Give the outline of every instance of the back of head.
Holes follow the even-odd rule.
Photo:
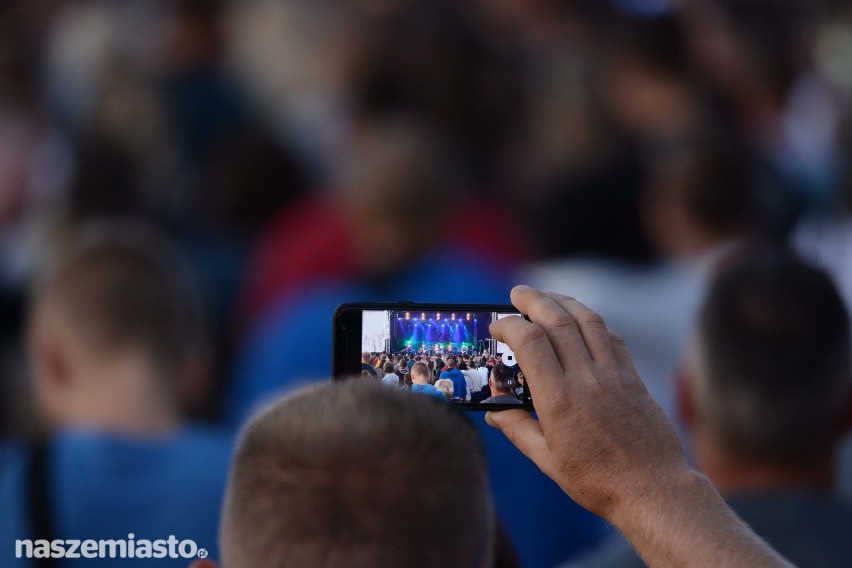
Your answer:
[[[452,398],[454,390],[454,386],[452,380],[444,378],[445,379],[439,379],[434,383],[435,388],[444,394],[448,399]]]
[[[784,249],[759,247],[742,251],[729,261],[711,288],[700,316],[698,334],[697,405],[713,432],[729,450],[750,461],[771,464],[799,465],[827,455],[841,435],[852,386],[850,370],[850,336],[848,316],[839,294],[826,274],[809,266]]]
[[[202,316],[199,301],[175,252],[166,238],[144,225],[125,221],[103,221],[90,222],[78,230],[67,253],[42,280],[35,293],[35,319],[47,323],[62,321],[69,326],[89,357],[97,358],[132,350],[143,353],[150,361],[157,375],[167,378],[175,377],[190,354],[198,354],[205,346]]]
[[[397,566],[474,567],[490,557],[492,517],[484,452],[476,430],[456,410],[428,398],[355,380],[312,387],[284,398],[260,414],[246,427],[233,462],[222,525],[221,541],[224,565],[230,568],[262,566],[366,567]]]
[[[756,167],[746,151],[721,141],[698,143],[666,152],[654,165],[644,213],[647,228],[656,244],[664,252],[670,254],[700,252],[701,247],[754,233],[762,221],[760,207],[761,203]]]
[[[504,392],[509,392],[515,386],[514,381],[514,374],[513,369],[503,364],[499,363],[493,367],[491,374],[491,379],[495,389]]]
[[[413,376],[416,376],[421,379],[428,380],[430,374],[427,364],[420,362],[416,362],[412,367],[410,371]]]

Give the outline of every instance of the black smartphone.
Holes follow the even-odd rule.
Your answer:
[[[447,402],[471,410],[493,410],[515,408],[533,410],[533,401],[522,372],[511,349],[491,336],[489,327],[492,322],[505,317],[522,315],[512,305],[415,303],[411,302],[383,303],[353,303],[339,305],[333,315],[333,380],[372,380],[394,388],[408,389],[415,393],[425,393],[438,399],[436,392],[441,394]],[[412,374],[412,367],[418,363],[425,364],[427,375],[421,366]]]

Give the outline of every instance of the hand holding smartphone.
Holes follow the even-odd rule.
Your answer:
[[[532,397],[511,349],[491,336],[489,327],[492,322],[504,317],[520,315],[517,309],[509,305],[463,304],[400,303],[348,303],[337,307],[333,319],[333,380],[373,380],[394,388],[409,388],[415,392],[442,393],[447,402],[469,410],[497,410],[511,408],[533,410]],[[405,372],[410,373],[412,384],[405,384]],[[425,364],[427,375],[421,365],[414,369],[416,363]]]

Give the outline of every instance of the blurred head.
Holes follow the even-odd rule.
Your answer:
[[[804,263],[787,250],[761,247],[743,250],[727,262],[711,288],[700,315],[695,344],[687,364],[682,396],[682,415],[696,436],[696,452],[720,451],[742,462],[787,467],[810,465],[830,457],[849,423],[852,394],[849,321],[842,299],[826,274]]]
[[[357,266],[367,274],[381,276],[391,274],[412,257],[422,254],[423,247],[433,246],[432,218],[428,215],[376,215],[375,211],[415,211],[425,203],[440,203],[458,193],[459,179],[451,164],[453,153],[445,147],[447,142],[432,128],[404,115],[368,121],[357,130],[358,135],[349,146],[351,153],[346,156],[334,181],[341,190],[341,197],[349,217],[357,229],[353,234],[351,244],[357,259]]]
[[[446,366],[450,368],[451,369],[457,366],[457,361],[455,357],[451,356],[446,358]]]
[[[452,380],[446,378],[437,380],[434,385],[437,389],[443,393],[448,400],[452,399],[454,390],[454,386]]]
[[[362,352],[362,364],[370,364],[373,358],[373,356],[368,352]]]
[[[64,424],[113,419],[121,421],[120,413],[132,414],[131,406],[152,417],[179,407],[202,394],[204,387],[205,340],[199,301],[190,286],[184,269],[167,240],[150,229],[133,223],[104,221],[85,226],[74,236],[68,253],[43,279],[35,291],[29,321],[28,341],[38,401],[50,420]]]
[[[669,258],[685,258],[711,249],[721,243],[744,236],[754,231],[758,220],[758,201],[755,176],[745,151],[715,143],[671,151],[658,160],[652,169],[650,184],[647,189],[644,213],[646,228],[656,247]]]
[[[477,432],[457,411],[427,399],[377,385],[354,381],[325,384],[287,396],[254,418],[245,429],[234,458],[224,508],[220,535],[223,564],[229,568],[264,566],[324,566],[328,567],[423,566],[468,568],[487,565],[491,558],[492,507],[488,489],[486,460]],[[455,536],[436,546],[434,538],[436,527]],[[466,487],[464,498],[459,498],[458,487]]]
[[[496,364],[491,371],[490,379],[489,381],[492,394],[512,394],[512,390],[515,385],[513,369],[503,364]]]
[[[676,18],[669,16],[654,19],[625,22],[615,26],[600,60],[607,83],[605,99],[614,118],[629,131],[645,137],[661,137],[684,136],[692,126],[689,116],[685,116],[687,106],[694,103],[696,98],[690,88],[689,74],[680,55],[683,51],[683,32]]]
[[[392,363],[385,363],[383,370],[386,373],[391,374],[389,373],[394,373],[394,367]]]

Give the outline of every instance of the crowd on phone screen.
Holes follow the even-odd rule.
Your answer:
[[[447,399],[455,402],[516,404],[524,401],[524,374],[517,365],[508,366],[503,363],[501,354],[491,355],[485,350],[482,354],[458,353],[428,355],[414,354],[405,351],[394,354],[363,352],[361,378],[377,380],[388,386],[411,389],[412,383],[411,371],[414,365],[420,363],[426,366],[430,385],[444,394]]]

